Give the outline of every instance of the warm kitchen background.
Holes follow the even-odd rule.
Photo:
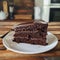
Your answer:
[[[55,21],[60,21],[60,2],[59,4],[60,0],[0,0],[0,10],[2,10],[6,12],[7,13],[8,13],[10,19],[10,14],[11,16],[10,11],[11,9],[8,8],[12,6],[11,5],[14,7],[13,14],[14,12],[13,16],[14,14],[14,19],[43,19],[43,20],[48,22]],[[7,3],[6,4],[6,2],[7,2]],[[38,11],[38,12],[37,13],[37,11]]]
[[[14,13],[13,16],[14,14],[14,19],[34,19],[34,0],[0,0],[0,10],[2,10],[7,13],[8,13],[9,17],[10,15],[10,9],[11,11],[10,7],[13,7],[14,8],[13,13]],[[6,7],[6,5],[7,5],[7,6]]]

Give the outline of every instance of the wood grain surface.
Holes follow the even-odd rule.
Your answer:
[[[47,52],[39,54],[31,54],[33,55],[26,54],[22,54],[16,53],[6,49],[3,45],[2,42],[2,38],[0,38],[0,60],[44,60],[43,56],[44,57],[49,57],[56,56],[60,56],[60,22],[52,22],[48,23],[48,31],[52,33],[57,36],[59,42],[57,46],[53,49]],[[10,30],[11,30],[11,28],[16,24],[23,23],[25,22],[20,21],[22,22],[18,21],[11,21],[13,22],[8,21],[2,22],[4,21],[0,21],[0,35],[3,34],[3,35]]]

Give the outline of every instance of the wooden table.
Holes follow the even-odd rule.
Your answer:
[[[50,22],[48,27],[48,31],[52,32],[52,33],[58,37],[58,41],[59,41],[58,45],[53,49],[47,52],[39,54],[35,54],[31,55],[23,54],[16,53],[6,49],[5,48],[2,43],[2,38],[0,38],[0,60],[44,60],[43,57],[47,57],[60,56],[60,22]],[[19,21],[0,21],[0,36],[2,33],[2,35],[9,31],[12,27],[12,26],[16,24],[23,23],[21,20],[21,22]]]

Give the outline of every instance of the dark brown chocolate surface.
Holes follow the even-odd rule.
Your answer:
[[[28,43],[33,44],[46,45],[46,40],[47,30],[48,24],[44,22],[39,22],[41,21],[37,22],[34,22],[26,23],[19,25],[21,24],[17,25],[17,26],[14,30],[15,32],[14,37],[14,41],[18,43]]]

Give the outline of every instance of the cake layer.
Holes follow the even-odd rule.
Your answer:
[[[25,37],[30,38],[28,37],[32,38],[36,37],[34,38],[40,38],[38,37],[42,38],[46,38],[47,33],[44,33],[44,34],[40,32],[39,34],[39,32],[33,33],[34,32],[30,33],[24,32],[26,33],[22,32],[23,33],[19,32],[16,32],[14,35],[14,37]]]
[[[18,31],[32,31],[39,30],[44,31],[42,30],[46,31],[48,24],[36,23],[31,24],[33,23],[31,23],[29,24],[19,25],[13,30]]]
[[[26,39],[28,38],[14,38],[13,42],[14,41],[18,43],[24,43],[35,44],[46,45],[46,39],[36,38]]]

